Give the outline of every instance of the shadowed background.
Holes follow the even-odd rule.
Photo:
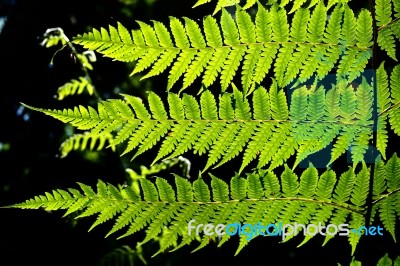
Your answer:
[[[81,74],[80,68],[71,56],[71,51],[67,48],[56,54],[53,66],[49,63],[57,48],[46,49],[40,45],[43,33],[49,28],[61,27],[69,38],[92,29],[115,24],[119,21],[129,28],[138,27],[134,20],[148,21],[152,19],[167,23],[168,16],[187,17],[198,20],[212,12],[213,4],[193,9],[194,0],[124,0],[78,1],[0,0],[0,205],[3,206],[20,202],[56,188],[77,188],[76,181],[94,186],[99,178],[115,185],[124,183],[126,176],[125,168],[139,169],[140,164],[149,165],[156,151],[147,152],[132,163],[129,156],[122,158],[108,149],[96,153],[73,152],[65,158],[59,158],[59,145],[67,138],[70,127],[40,113],[29,111],[21,106],[21,102],[37,107],[50,108],[64,108],[79,104],[95,104],[93,98],[86,96],[72,97],[60,102],[54,98],[58,87]],[[97,265],[103,256],[122,245],[133,246],[144,238],[142,233],[119,241],[112,237],[104,238],[113,223],[106,223],[87,233],[95,218],[91,217],[76,221],[62,217],[62,212],[49,213],[42,210],[26,210],[0,209],[0,265]],[[345,237],[337,237],[321,248],[323,238],[317,237],[300,248],[296,248],[303,238],[298,237],[286,244],[279,244],[279,238],[267,239],[259,237],[251,242],[238,256],[233,257],[239,241],[234,238],[220,248],[213,244],[195,253],[189,253],[198,245],[194,244],[172,253],[165,253],[151,259],[158,247],[156,242],[143,246],[143,254],[149,265],[335,265],[339,262],[348,266],[350,255],[350,246]],[[137,77],[127,77],[133,67],[98,56],[98,61],[93,65],[95,70],[90,73],[97,90],[103,99],[115,97],[121,92],[145,97],[145,91],[152,90],[163,94],[166,89],[166,74],[140,83]],[[356,254],[358,260],[375,262],[388,250],[398,249],[389,237],[364,238],[359,244]],[[214,175],[228,180],[240,160],[240,156],[229,164],[214,171]],[[192,163],[191,177],[196,177],[198,172],[205,164],[206,157],[186,155]],[[347,169],[346,157],[335,163],[334,169]],[[196,81],[189,93],[196,94],[201,85]],[[136,265],[142,265],[140,261],[135,261]],[[167,179],[171,176],[164,172]]]

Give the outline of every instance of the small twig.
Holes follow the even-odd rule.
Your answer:
[[[372,202],[372,205],[374,205],[378,203],[384,199],[392,195],[400,192],[400,188],[397,189],[392,191],[386,194],[379,196],[381,197],[376,200]]]
[[[63,39],[64,39],[66,43],[63,47],[56,51],[56,53],[52,56],[54,57],[56,54],[67,46],[70,48],[75,57],[79,62],[81,66],[81,67],[85,74],[85,78],[87,79],[89,83],[93,85],[93,83],[90,77],[87,67],[85,67],[84,62],[80,59],[79,55],[81,55],[76,49],[75,47],[69,39],[65,34],[62,28],[58,27],[54,28],[51,28],[46,30],[44,36],[48,36],[54,32],[58,32],[59,36]],[[101,98],[96,89],[93,86],[93,92],[95,97],[99,100],[101,100]],[[82,54],[86,57],[86,54],[91,54],[88,56],[92,57],[94,55],[91,51],[89,52],[87,51]],[[42,43],[43,46],[45,41],[45,39]]]

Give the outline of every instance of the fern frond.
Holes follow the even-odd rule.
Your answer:
[[[378,34],[378,44],[382,50],[386,51],[389,56],[396,61],[397,61],[396,54],[395,39],[392,32],[391,28],[385,28],[381,30],[380,30]]]
[[[57,110],[33,109],[44,113],[66,123],[70,123],[78,129],[89,131],[90,137],[99,138],[98,136],[116,133],[116,138],[109,144],[116,145],[122,143],[127,144],[123,155],[135,150],[134,158],[160,143],[160,148],[154,162],[165,157],[176,157],[190,150],[200,155],[208,152],[208,160],[204,170],[215,165],[219,166],[243,153],[243,162],[240,171],[255,159],[258,158],[258,168],[269,164],[270,169],[280,166],[297,151],[296,165],[310,154],[318,151],[333,143],[331,163],[341,156],[350,146],[354,147],[352,153],[355,164],[361,161],[366,151],[371,136],[372,116],[372,88],[365,80],[355,94],[353,85],[340,90],[334,87],[326,93],[323,87],[300,88],[293,93],[289,109],[286,95],[274,81],[268,92],[263,86],[256,89],[250,103],[245,95],[235,87],[232,94],[227,93],[219,98],[219,107],[211,91],[202,92],[199,103],[194,97],[184,94],[182,98],[171,92],[168,97],[168,109],[157,94],[150,93],[147,100],[149,108],[139,98],[123,94],[124,100],[112,99],[100,102],[97,109],[80,106],[73,109]],[[391,99],[387,99],[385,105],[389,104]]]
[[[398,65],[394,67],[390,77],[390,89],[392,109],[389,113],[389,120],[391,127],[396,134],[400,136],[400,110],[398,107],[400,103],[400,65]]]
[[[287,6],[290,2],[291,8],[289,14],[294,12],[300,8],[302,7],[311,8],[316,5],[319,1],[320,0],[314,0],[306,7],[305,3],[309,3],[305,0],[284,0],[280,2],[280,6],[283,7]],[[218,12],[225,7],[228,7],[237,4],[239,4],[239,0],[220,0],[216,1],[213,2],[216,2],[216,7],[213,13],[214,16]],[[246,0],[245,4],[242,9],[248,9],[252,7],[257,3],[259,3],[258,1],[254,0]],[[328,3],[328,9],[333,6],[340,3],[346,3],[350,0],[329,0]],[[211,0],[197,0],[193,7],[193,8],[211,2]],[[269,0],[264,2],[270,4],[277,3],[277,0]]]
[[[380,258],[376,265],[379,266],[387,266],[392,265],[397,266],[400,260],[398,256],[396,260],[396,261],[392,261],[389,257],[387,253],[381,258]],[[394,264],[392,263],[394,262]]]
[[[378,27],[381,27],[390,23],[391,22],[392,10],[392,1],[390,0],[377,0],[375,3],[375,8],[377,24]]]
[[[397,61],[396,57],[395,40],[394,36],[397,31],[393,30],[390,24],[392,23],[392,1],[388,0],[379,0],[375,2],[375,10],[376,14],[377,26],[380,27],[378,33],[378,44],[380,48],[387,52],[388,55],[393,59]],[[398,7],[398,4],[394,5]]]
[[[63,142],[60,147],[61,154],[61,158],[65,157],[73,150],[80,150],[82,151],[87,149],[92,150],[96,149],[97,151],[102,150],[105,146],[107,141],[114,152],[115,150],[115,144],[113,146],[114,140],[111,134],[109,133],[102,135],[95,135],[97,136],[90,135],[87,131],[83,134],[75,134],[70,137]]]
[[[84,77],[79,77],[79,80],[75,79],[74,79],[58,88],[57,97],[58,100],[62,100],[66,97],[73,95],[77,95],[81,94],[86,90],[89,95],[93,95],[94,91],[94,88],[92,84]]]
[[[376,77],[377,87],[377,103],[378,113],[381,113],[389,107],[390,103],[390,93],[389,89],[388,76],[384,68],[384,61],[377,71]],[[387,114],[386,113],[378,117],[377,132],[377,148],[381,153],[383,158],[386,158],[385,150],[386,150],[388,134],[386,127]]]
[[[396,241],[396,235],[395,231],[396,223],[396,218],[399,214],[396,209],[399,204],[400,200],[399,192],[400,180],[400,160],[395,153],[388,161],[384,167],[381,163],[378,167],[380,168],[379,174],[379,178],[386,184],[388,193],[385,196],[382,192],[380,196],[375,197],[375,201],[374,203],[379,210],[379,216],[387,231],[389,231],[395,241]]]
[[[371,57],[372,35],[372,19],[369,11],[363,10],[357,18],[348,6],[341,7],[337,5],[331,14],[322,1],[315,1],[309,5],[308,9],[300,8],[300,0],[295,0],[293,20],[289,18],[284,8],[275,4],[267,8],[259,5],[254,21],[249,13],[237,5],[234,19],[227,10],[223,9],[219,20],[210,16],[204,18],[202,25],[188,18],[184,18],[184,25],[179,18],[170,18],[169,29],[160,22],[154,21],[152,26],[138,20],[139,28],[130,32],[118,22],[118,29],[112,26],[107,30],[103,28],[75,37],[74,42],[116,60],[123,61],[137,61],[133,74],[140,73],[150,69],[142,78],[147,78],[168,71],[168,91],[183,77],[181,91],[192,85],[199,77],[206,88],[211,86],[219,75],[222,91],[226,90],[238,72],[241,73],[242,88],[245,95],[250,94],[264,79],[274,64],[274,77],[280,87],[296,82],[304,82],[316,75],[321,78],[332,70],[338,64],[338,73],[344,77],[353,80],[359,76]],[[342,10],[344,10],[344,19],[342,23]],[[331,16],[327,23],[327,15]]]
[[[368,170],[364,165],[358,174],[351,168],[337,180],[334,172],[330,169],[319,176],[317,169],[311,166],[301,174],[300,181],[297,175],[285,164],[285,169],[278,179],[274,172],[262,170],[247,174],[246,178],[236,176],[231,179],[230,185],[211,174],[211,187],[201,177],[192,183],[181,177],[175,176],[175,189],[164,179],[158,178],[153,182],[142,178],[140,195],[132,196],[132,187],[121,188],[99,181],[95,190],[83,184],[79,184],[81,191],[73,189],[65,190],[60,189],[8,207],[28,209],[66,210],[68,215],[79,210],[82,214],[78,217],[98,216],[92,227],[111,219],[115,224],[109,234],[121,231],[125,227],[129,227],[123,237],[145,230],[146,235],[141,244],[159,236],[162,231],[166,230],[162,236],[161,252],[174,245],[175,250],[195,240],[195,229],[188,227],[189,221],[195,227],[200,223],[224,224],[237,223],[254,225],[259,221],[276,223],[280,222],[290,224],[299,221],[325,224],[329,223],[339,225],[348,221],[353,229],[362,221],[366,211],[365,199],[367,198],[369,181]],[[387,199],[395,200],[395,192],[400,190],[400,182],[398,173],[400,169],[400,159],[394,155],[388,164],[379,166],[385,169],[388,182],[388,194],[379,194],[377,202],[382,210],[380,215],[389,215],[390,219],[396,214],[391,210],[387,210]],[[200,245],[198,249],[207,245],[209,237],[216,240],[217,234],[210,236],[200,235]],[[360,236],[350,233],[349,238],[354,248]],[[392,224],[384,217],[384,228],[391,231]],[[243,248],[250,239],[240,239],[239,250]],[[225,235],[221,240],[219,246],[231,238]],[[332,234],[327,234],[327,239],[333,238]],[[304,241],[312,238],[309,234]],[[282,186],[278,183],[282,179]],[[86,204],[81,204],[83,199]]]

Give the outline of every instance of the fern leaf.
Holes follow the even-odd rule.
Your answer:
[[[220,162],[215,168],[227,162],[235,157],[240,153],[255,131],[256,125],[252,123],[248,124],[243,124],[240,129],[236,136],[235,140],[231,143],[229,147],[223,156],[221,161]]]
[[[395,46],[395,42],[391,28],[392,27],[386,27],[392,20],[392,1],[388,0],[380,0],[375,2],[375,10],[376,14],[377,26],[381,28],[378,33],[378,44],[381,48],[387,52],[390,57],[397,61],[396,57]]]
[[[255,22],[255,24],[256,38],[258,42],[269,42],[271,41],[272,27],[272,23],[270,15],[269,17],[269,13],[260,3],[258,6],[258,11],[256,15]]]
[[[163,201],[170,202],[174,202],[175,200],[175,195],[174,190],[165,179],[159,178],[157,178],[156,182],[157,188],[159,192],[160,200]]]
[[[372,116],[372,88],[367,83],[364,78],[362,83],[357,90],[356,95],[358,102],[356,113],[356,117],[361,121],[365,121],[364,125],[369,126],[372,124],[370,123]],[[364,155],[368,147],[369,141],[371,137],[369,130],[361,130],[358,137],[356,137],[353,149],[352,150],[352,156],[353,166],[355,169],[356,163],[364,161]]]
[[[215,81],[217,76],[221,71],[224,65],[224,63],[230,52],[230,48],[220,48],[222,49],[217,49],[209,64],[207,65],[206,70],[203,77],[203,84],[207,87],[208,87]]]
[[[265,77],[272,65],[273,61],[277,54],[279,48],[279,44],[272,44],[268,45],[263,48],[256,66],[253,79],[255,83],[261,83],[261,82]]]
[[[200,155],[204,153],[208,150],[209,150],[212,144],[219,136],[223,130],[225,126],[224,124],[219,123],[217,124],[213,124],[210,126],[205,128],[199,139],[194,145],[193,147],[194,153],[198,153]]]
[[[360,173],[358,173],[355,179],[355,184],[354,189],[351,200],[352,203],[357,206],[361,206],[365,204],[366,198],[368,193],[369,185],[369,170],[367,170],[364,166]]]
[[[219,115],[220,119],[227,120],[231,120],[235,118],[235,111],[232,106],[231,95],[229,94],[222,94],[224,95],[220,95],[219,108]]]
[[[203,22],[204,28],[204,30],[208,46],[216,48],[221,47],[223,43],[222,42],[221,32],[218,24],[217,23],[216,19],[210,16],[206,16]]]
[[[302,174],[300,178],[299,194],[300,194],[306,197],[310,197],[313,196],[317,187],[318,179],[318,172],[311,164]]]
[[[307,27],[304,26],[309,22],[310,17],[310,13],[309,10],[305,9],[300,9],[299,11],[295,13],[291,26],[290,36],[292,41],[297,42],[305,42],[307,35]]]
[[[210,192],[208,187],[206,183],[201,179],[197,179],[197,180],[193,182],[193,187],[194,199],[198,202],[209,202],[210,200]]]
[[[248,50],[246,52],[245,58],[242,69],[242,86],[246,95],[251,94],[252,90],[253,85],[254,87],[253,78],[257,64],[259,61],[259,55],[262,50],[263,47],[260,45],[250,45]]]
[[[73,95],[77,95],[81,94],[86,90],[90,96],[94,93],[94,88],[92,84],[84,77],[79,77],[79,80],[74,79],[60,87],[59,88],[57,92],[58,96],[58,100],[63,100],[65,97]]]
[[[341,32],[341,26],[343,14],[343,9],[338,6],[336,6],[330,16],[324,36],[324,42],[328,43],[333,44],[333,46],[329,46],[324,54],[323,59],[318,65],[317,74],[322,77],[328,74],[330,70],[335,66],[333,62],[337,62],[339,60],[341,53],[341,49],[335,45],[339,44]],[[329,3],[327,8],[329,9]]]
[[[165,225],[167,225],[172,219],[172,218],[178,214],[180,207],[180,206],[175,204],[171,204],[171,205],[166,207],[165,211],[156,217],[148,227],[146,231],[146,236],[143,241],[140,242],[139,245],[142,245],[153,239],[158,236],[159,233],[161,233]]]
[[[384,62],[378,69],[376,74],[377,90],[377,103],[378,113],[382,112],[388,108],[390,104],[390,96],[388,78],[387,74],[384,68]],[[377,132],[377,147],[384,159],[386,157],[385,152],[387,143],[388,133],[386,127],[386,114],[378,117]]]
[[[270,89],[270,96],[271,108],[272,118],[278,120],[286,120],[288,117],[288,109],[287,105],[286,96],[283,90],[278,90],[276,82],[273,82],[273,83]]]
[[[348,148],[353,141],[355,137],[355,130],[354,128],[350,128],[343,132],[335,143],[331,153],[331,159],[329,163],[327,164],[329,165],[334,161],[340,157]]]
[[[370,12],[364,9],[360,12],[360,13],[357,20],[357,29],[356,27],[357,35],[357,45],[362,48],[367,48],[371,46],[372,44],[372,39],[371,37],[373,36],[372,31],[372,18]]]
[[[274,41],[279,42],[284,42],[288,41],[289,37],[289,25],[287,21],[287,16],[285,10],[280,8],[277,8],[277,6],[273,6],[270,11],[271,19],[273,26],[274,24],[272,37]]]
[[[172,124],[171,122],[163,122],[159,124],[158,124],[154,130],[148,134],[146,138],[141,144],[139,148],[135,154],[132,159],[136,158],[139,155],[148,150],[156,144],[161,138],[163,136],[167,133],[170,128]]]
[[[215,165],[219,166],[236,157],[243,151],[243,160],[240,171],[258,156],[258,167],[269,164],[270,170],[278,166],[297,152],[295,166],[309,155],[326,147],[337,137],[332,154],[332,162],[336,159],[350,146],[354,147],[355,162],[364,157],[371,134],[367,127],[371,125],[372,113],[371,108],[372,98],[371,87],[364,80],[355,94],[353,86],[332,89],[325,93],[323,86],[317,89],[313,85],[309,90],[304,87],[295,91],[292,95],[290,111],[284,90],[278,90],[277,84],[274,80],[268,91],[262,87],[255,89],[251,104],[245,95],[234,86],[233,93],[227,93],[220,97],[218,107],[213,94],[209,90],[201,93],[199,102],[192,96],[185,94],[181,98],[175,94],[168,94],[168,108],[164,104],[160,97],[150,92],[147,100],[149,111],[140,98],[122,94],[124,100],[110,100],[99,102],[97,109],[82,106],[63,110],[48,110],[28,107],[54,117],[63,122],[70,123],[78,129],[89,131],[91,138],[117,133],[112,145],[127,143],[123,155],[135,150],[134,158],[158,144],[160,145],[155,161],[167,157],[178,156],[190,150],[200,155],[208,152],[208,161],[205,169]],[[232,97],[235,101],[233,107]]]
[[[131,106],[135,113],[138,118],[142,120],[148,120],[152,117],[151,116],[144,105],[141,99],[137,97],[129,96],[131,95],[122,94],[122,96],[124,96],[126,102]]]
[[[283,0],[278,2],[277,0],[269,0],[265,1],[268,5],[279,3],[280,7],[286,7],[289,3],[293,3],[291,8],[289,14],[295,12],[301,7],[307,8],[311,8],[315,6],[320,0],[305,1],[307,0]],[[217,13],[225,7],[231,6],[239,3],[239,0],[219,0],[214,2],[217,2],[213,15]],[[348,0],[328,0],[328,9],[333,6],[337,4],[344,4],[348,2]],[[254,6],[259,1],[253,0],[246,0],[243,9],[248,9]],[[197,0],[193,8],[211,2],[211,0]],[[309,4],[306,7],[305,3]]]
[[[349,170],[342,174],[336,188],[335,187],[335,192],[333,198],[335,202],[342,203],[348,201],[349,198],[353,188],[355,180],[355,176],[353,171],[354,170],[350,169]]]
[[[108,134],[93,136],[87,132],[83,134],[75,134],[63,142],[60,147],[61,154],[61,158],[65,157],[73,150],[83,150],[87,149],[94,150],[96,146],[96,151],[102,150],[105,146],[106,142],[108,142],[111,148],[115,151],[115,142],[111,134]],[[90,145],[88,146],[89,141]]]
[[[132,223],[126,233],[118,238],[119,239],[126,237],[135,233],[142,229],[149,224],[148,222],[149,220],[153,220],[159,215],[161,210],[161,206],[153,205],[154,206],[149,206],[147,209],[142,212],[140,216],[139,216],[135,219],[135,223]]]
[[[237,23],[240,36],[241,43],[252,43],[256,42],[255,26],[252,21],[251,16],[240,8],[236,8],[236,23]]]
[[[382,49],[387,52],[387,53],[390,57],[396,61],[397,61],[396,54],[395,44],[395,40],[391,29],[390,27],[388,28],[383,28],[383,29],[379,31],[377,40],[380,47]]]
[[[389,231],[389,232],[392,236],[394,241],[396,241],[395,226],[396,228],[396,206],[394,200],[391,198],[386,198],[379,203],[379,212],[380,220],[381,220],[383,224],[385,229]]]
[[[217,202],[224,202],[229,200],[228,195],[229,195],[228,191],[229,193],[228,185],[222,180],[210,174],[210,175],[212,178],[211,185],[213,193],[213,200]]]
[[[253,118],[256,120],[269,120],[271,117],[270,110],[270,106],[269,95],[265,89],[266,88],[260,87],[254,91],[253,98],[253,109],[254,107]]]
[[[120,155],[122,156],[130,152],[138,146],[142,141],[144,139],[150,134],[156,125],[156,123],[152,121],[146,123],[142,123],[142,126],[131,135],[128,142],[127,147],[123,153]]]
[[[141,179],[140,182],[141,187],[143,192],[144,200],[152,202],[158,201],[158,192],[156,188],[153,183],[146,179]]]
[[[241,200],[245,198],[246,196],[246,181],[245,179],[238,176],[236,176],[232,178],[230,182],[231,194],[231,198],[235,200]]]
[[[234,124],[228,124],[220,136],[213,142],[206,165],[203,170],[202,172],[204,172],[218,161],[222,155],[223,154],[227,151],[228,147],[235,138],[235,136],[240,129],[240,125],[236,123]]]
[[[178,48],[188,48],[190,47],[189,40],[184,27],[182,23],[177,18],[171,17],[170,20],[170,25],[173,37],[174,37],[175,43]]]
[[[141,212],[148,206],[144,205],[137,205],[133,204],[128,207],[126,211],[121,213],[121,215],[117,218],[115,223],[112,229],[107,235],[108,236],[116,232],[129,225],[135,218],[136,217],[141,214]]]
[[[104,209],[103,209],[101,213],[98,217],[95,223],[93,224],[89,230],[90,231],[95,227],[100,224],[101,224],[113,218],[119,213],[126,209],[127,204],[124,202],[118,202],[120,203],[115,203],[111,204]]]
[[[174,175],[177,189],[177,195],[178,201],[183,202],[192,202],[193,200],[193,194],[192,187],[189,181],[188,180],[183,178],[176,175]]]
[[[179,56],[177,60],[171,69],[168,79],[168,83],[167,88],[168,90],[172,88],[172,87],[183,74],[185,73],[189,66],[192,60],[195,58],[196,52],[195,50],[187,50],[182,52]]]
[[[248,101],[247,100],[239,90],[234,86],[233,85],[233,89],[234,93],[233,93],[235,100],[235,116],[236,120],[251,120],[250,106]]]
[[[131,197],[131,188],[119,189],[109,184],[99,181],[96,192],[88,186],[80,184],[82,192],[72,189],[68,191],[57,190],[11,206],[17,208],[29,208],[65,209],[70,213],[83,210],[81,217],[99,214],[92,227],[111,219],[116,222],[109,234],[118,232],[125,227],[130,226],[122,237],[144,230],[146,235],[142,244],[158,236],[165,228],[166,232],[162,237],[161,252],[174,245],[179,248],[195,240],[193,230],[189,236],[187,226],[194,217],[196,223],[206,223],[210,221],[214,224],[235,222],[254,224],[258,221],[274,222],[279,219],[292,224],[296,219],[317,223],[326,223],[330,218],[330,223],[338,225],[345,222],[348,216],[351,229],[355,228],[364,222],[362,215],[365,211],[365,200],[368,193],[369,171],[365,166],[357,174],[351,168],[336,181],[336,175],[332,170],[328,170],[319,177],[316,169],[311,166],[301,174],[300,181],[297,175],[286,165],[279,179],[274,172],[262,170],[247,174],[247,180],[235,175],[229,184],[211,174],[211,189],[201,177],[192,183],[181,177],[175,176],[175,190],[165,179],[157,178],[154,183],[150,180],[140,179],[142,199],[136,196]],[[400,182],[398,173],[400,166],[398,157],[394,155],[385,167],[389,186],[399,188]],[[393,227],[393,204],[384,206],[391,197],[385,197],[380,203],[380,213],[385,216],[384,225],[389,232]],[[360,236],[353,234],[348,237],[354,248]],[[209,238],[203,236],[199,248],[206,246]],[[239,251],[249,240],[240,239]],[[230,239],[225,235],[219,245]],[[180,244],[176,245],[177,239],[183,239]],[[326,241],[334,236],[327,234]],[[174,201],[176,192],[178,201]],[[87,201],[82,205],[82,199]],[[278,181],[282,179],[282,186]],[[310,238],[306,237],[303,242]]]
[[[188,35],[193,48],[204,48],[207,46],[206,45],[203,34],[202,34],[200,29],[197,23],[194,21],[188,18],[185,18],[185,28]]]
[[[375,9],[377,22],[377,26],[381,27],[382,26],[387,25],[392,19],[391,20],[392,12],[392,1],[390,0],[377,0],[375,3]]]
[[[313,43],[317,43],[322,41],[323,36],[325,28],[326,18],[326,14],[327,12],[325,7],[323,4],[323,2],[319,2],[312,14],[311,17],[309,24],[308,31],[308,39]]]
[[[375,173],[373,187],[373,193],[374,199],[375,199],[385,192],[387,188],[386,181],[386,169],[382,160],[378,157],[375,163],[375,167],[374,172]]]
[[[201,5],[205,4],[211,1],[212,0],[197,0],[194,6],[192,7],[194,8]]]
[[[166,113],[165,108],[161,99],[159,96],[152,92],[151,91],[148,98],[150,109],[152,113],[153,118],[157,120],[165,120],[168,118]]]
[[[275,162],[276,161],[280,160],[285,155],[281,153],[279,157],[274,157],[276,152],[279,151],[281,146],[286,140],[290,131],[290,125],[288,124],[282,124],[278,126],[277,126],[271,136],[271,139],[274,139],[274,141],[270,141],[266,143],[262,149],[259,159],[258,166],[260,168],[264,166],[270,162],[273,158]]]
[[[179,120],[183,120],[185,117],[184,109],[184,105],[180,98],[179,99],[178,95],[171,93],[168,94],[169,113],[172,119]]]
[[[342,32],[342,36],[341,41],[346,44],[349,45],[354,45],[356,42],[356,36],[357,21],[355,17],[354,13],[348,6],[344,6],[344,14]]]
[[[390,87],[391,99],[391,103],[393,107],[397,106],[400,102],[400,65],[398,65],[394,67],[390,77]],[[393,108],[391,112],[389,114],[389,119],[391,127],[396,134],[400,136],[400,112],[398,108]],[[385,85],[388,83],[384,83]],[[381,111],[383,111],[382,108]]]
[[[246,96],[255,89],[255,84],[260,84],[274,63],[275,78],[280,86],[288,85],[299,75],[299,82],[304,82],[317,73],[319,79],[330,72],[339,61],[339,73],[352,79],[357,78],[370,59],[372,34],[370,22],[371,17],[368,11],[362,11],[357,20],[348,5],[337,5],[331,15],[325,33],[327,9],[322,2],[312,1],[306,9],[300,8],[305,2],[301,0],[294,1],[292,9],[294,16],[290,25],[284,7],[289,1],[278,6],[275,2],[268,9],[259,4],[254,22],[250,13],[237,5],[234,19],[223,7],[228,0],[219,0],[219,6],[222,11],[220,22],[210,16],[205,18],[202,25],[188,18],[183,18],[185,26],[178,18],[170,17],[169,29],[160,22],[154,21],[152,26],[138,20],[139,28],[130,32],[118,22],[118,30],[111,25],[108,30],[103,28],[75,37],[74,42],[101,53],[108,57],[122,61],[137,61],[132,74],[140,73],[150,68],[149,72],[141,78],[146,78],[161,74],[169,69],[167,89],[170,90],[183,75],[182,90],[188,88],[198,77],[202,76],[202,82],[205,87],[211,86],[221,72],[222,91],[227,89],[237,72],[241,73],[242,86]],[[394,43],[387,43],[387,38],[380,38],[386,48]],[[341,23],[342,9],[345,9],[345,18],[342,26]],[[340,59],[341,50],[345,50],[345,55]],[[309,19],[309,10],[312,10],[312,15]],[[248,4],[253,5],[255,1],[249,1]],[[303,38],[297,38],[300,33]],[[315,54],[310,58],[309,54]]]
[[[185,75],[183,85],[181,91],[189,87],[194,81],[203,71],[208,61],[212,58],[214,50],[210,49],[209,49],[199,52],[195,59],[189,67]]]
[[[286,85],[290,83],[298,74],[302,66],[305,62],[311,50],[310,45],[299,45],[296,49],[296,51],[290,61],[288,65],[286,70],[286,74],[282,84]],[[303,43],[306,39],[307,35],[307,27],[303,27],[308,23],[309,17],[309,11],[304,9],[300,9],[295,15],[293,19],[291,33],[291,39],[295,42]]]
[[[262,185],[260,179],[255,175],[250,174],[248,175],[247,176],[247,181],[248,197],[252,199],[260,199],[263,197],[264,193]]]
[[[242,172],[245,167],[253,160],[254,160],[257,154],[261,152],[263,148],[271,136],[273,126],[269,124],[265,124],[260,126],[256,129],[257,131],[253,136],[249,142],[246,150],[245,151],[243,158],[243,162],[239,171],[240,172]]]
[[[246,52],[246,48],[242,46],[238,46],[233,48],[226,59],[227,64],[224,64],[221,74],[221,86],[223,91],[225,91],[228,87],[232,80],[236,72],[239,67],[241,61]]]
[[[400,161],[396,154],[395,153],[387,163],[386,168],[386,174],[388,189],[389,192],[394,191],[399,187],[400,187],[400,175],[399,177],[400,171]]]
[[[163,72],[173,61],[177,56],[178,55],[178,51],[171,50],[173,51],[166,51],[161,55],[159,60],[157,60],[150,71],[144,76],[140,79],[142,80],[150,77],[155,76]]]
[[[289,13],[289,14],[292,13],[300,8],[306,1],[307,0],[297,0],[295,1],[294,2],[292,8]]]
[[[228,45],[232,45],[239,44],[239,34],[238,29],[234,20],[230,14],[224,9],[223,8],[221,19],[221,27],[223,32],[224,38],[224,43]]]
[[[384,254],[386,255],[379,259],[379,261],[377,262],[377,266],[385,266],[392,265],[392,262],[388,255],[389,254]]]
[[[352,254],[354,254],[355,249],[361,237],[361,234],[355,233],[353,233],[353,230],[359,230],[359,228],[365,224],[365,220],[364,217],[360,216],[356,216],[352,215],[352,219],[353,218],[349,224],[352,233],[350,233],[348,239],[350,244],[352,248]]]
[[[154,160],[153,163],[166,156],[172,152],[178,144],[182,142],[182,140],[190,129],[190,125],[191,126],[189,122],[185,121],[186,122],[179,123],[174,125],[172,129],[170,134],[165,138],[165,140],[160,148],[157,156]]]

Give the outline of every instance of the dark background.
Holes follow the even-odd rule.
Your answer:
[[[150,152],[131,163],[128,158],[122,158],[108,149],[95,154],[75,151],[65,158],[59,158],[59,144],[68,137],[69,127],[40,113],[30,111],[20,106],[21,102],[37,107],[50,108],[64,108],[79,104],[92,104],[94,99],[84,96],[76,96],[60,102],[53,98],[58,87],[81,74],[80,68],[71,57],[71,50],[65,49],[56,55],[53,65],[48,64],[57,48],[46,49],[40,45],[43,33],[50,27],[62,27],[69,38],[89,30],[91,26],[96,28],[114,25],[119,21],[129,28],[137,27],[134,19],[148,22],[152,19],[166,23],[171,16],[199,19],[212,12],[214,4],[192,9],[194,1],[170,0],[121,0],[81,1],[0,0],[0,17],[7,19],[0,33],[0,204],[4,206],[20,202],[56,188],[76,187],[76,181],[95,186],[98,178],[116,185],[126,181],[125,167],[137,170],[140,164],[148,165],[154,155]],[[61,218],[62,212],[49,213],[41,210],[0,209],[0,265],[96,265],[105,254],[123,245],[134,247],[136,242],[143,239],[140,234],[121,240],[104,237],[113,224],[107,223],[87,232],[95,217],[82,219],[77,223],[67,218]],[[157,243],[150,243],[144,246],[144,256],[149,265],[328,265],[349,265],[351,248],[346,238],[335,238],[322,248],[323,239],[317,237],[302,247],[296,248],[303,238],[298,238],[281,245],[277,239],[256,238],[238,256],[234,256],[238,241],[230,240],[219,249],[214,243],[195,253],[190,253],[197,245],[186,247],[174,252],[159,255],[153,259],[149,258],[158,248]],[[94,65],[95,70],[90,73],[97,90],[103,99],[114,97],[120,92],[144,96],[147,89],[161,93],[166,90],[166,75],[139,83],[137,77],[127,77],[133,67],[98,56],[98,60]],[[362,238],[355,254],[357,259],[368,265],[373,265],[388,251],[393,258],[400,245],[395,246],[389,235],[382,237]],[[188,156],[193,163],[192,176],[204,165],[204,157]],[[226,178],[232,176],[228,165],[212,173]],[[346,157],[336,163],[333,169],[347,168]],[[236,166],[240,159],[230,163]]]

